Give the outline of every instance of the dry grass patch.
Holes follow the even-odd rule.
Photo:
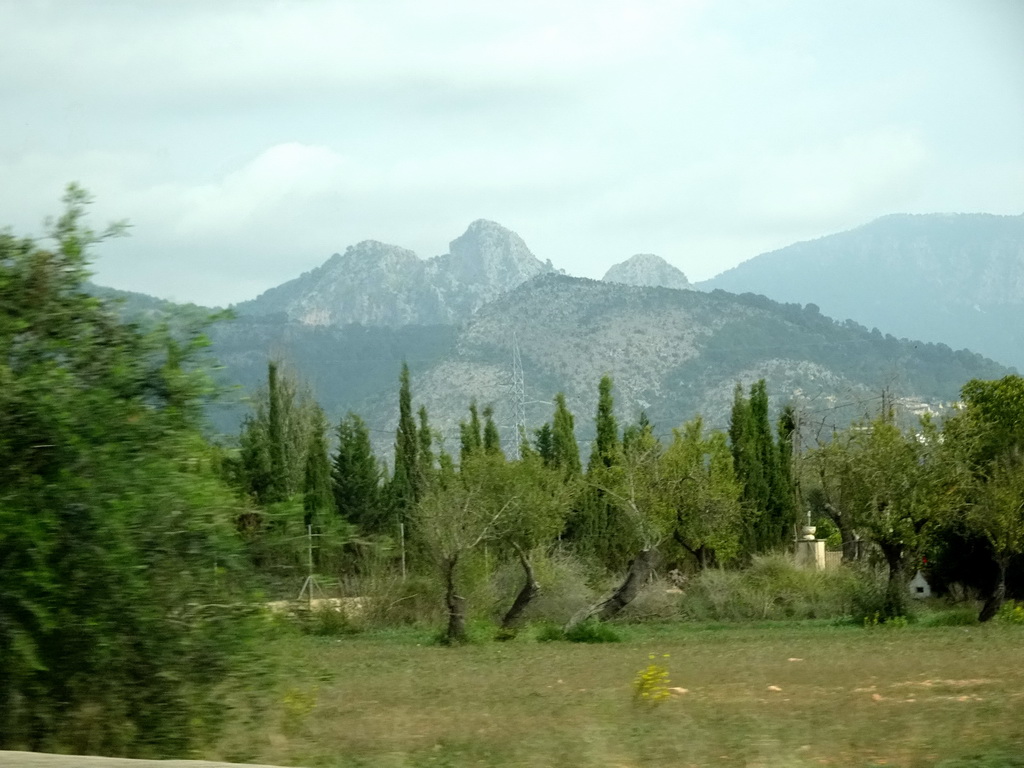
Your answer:
[[[941,759],[1006,745],[1024,750],[1024,727],[1020,713],[1024,669],[1016,664],[1024,634],[1014,627],[916,628],[887,632],[816,626],[700,631],[685,625],[624,628],[625,642],[610,645],[540,644],[523,639],[452,649],[431,646],[422,632],[342,638],[289,637],[280,641],[282,679],[260,727],[227,734],[216,755],[283,764],[318,766],[686,766],[932,765]],[[672,685],[688,690],[653,709],[634,706],[632,683],[650,653],[667,654]],[[302,716],[289,715],[286,691],[299,691],[312,705]]]

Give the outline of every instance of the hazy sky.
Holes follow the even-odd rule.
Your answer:
[[[78,180],[96,196],[96,222],[125,217],[133,223],[132,237],[100,247],[96,281],[170,298],[222,304],[243,300],[318,265],[333,253],[364,239],[384,240],[433,257],[478,217],[495,220],[519,233],[536,255],[573,274],[599,278],[609,266],[637,252],[658,253],[699,281],[761,252],[856,226],[885,213],[948,211],[1024,213],[1024,3],[1017,0],[899,0],[670,2],[666,0],[308,0],[270,1],[0,0],[0,224],[36,235],[69,180]]]

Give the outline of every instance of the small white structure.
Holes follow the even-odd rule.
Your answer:
[[[815,539],[816,527],[809,524],[801,528],[801,538],[795,542],[795,561],[798,567],[816,570],[824,570],[826,566],[825,545],[825,539]]]
[[[924,599],[931,596],[931,590],[930,586],[919,569],[916,574],[909,584],[910,597],[917,599]]]

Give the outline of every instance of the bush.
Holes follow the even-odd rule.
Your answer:
[[[1024,603],[1010,601],[1006,601],[995,616],[995,620],[1000,623],[1007,624],[1024,625]]]
[[[669,591],[671,584],[663,580],[658,580],[649,585],[630,603],[625,607],[620,615],[622,619],[634,621],[661,621],[681,618],[681,604],[682,594],[677,590]]]
[[[869,579],[864,573],[846,567],[830,571],[801,570],[787,555],[756,556],[750,567],[742,571],[706,570],[692,579],[680,602],[679,609],[686,618],[706,621],[835,618],[852,614],[857,593],[863,589],[863,582]]]
[[[564,633],[565,639],[571,642],[580,643],[608,643],[621,642],[621,637],[609,624],[591,620],[576,625]]]
[[[300,615],[301,627],[305,634],[317,636],[344,636],[358,633],[360,629],[344,610],[332,607],[315,608],[312,612],[307,611]]]
[[[563,625],[582,609],[592,604],[597,598],[596,592],[589,586],[585,568],[576,558],[564,553],[557,552],[545,557],[540,557],[533,563],[537,580],[541,586],[540,594],[536,596],[527,609],[524,618],[531,621],[544,621]],[[514,595],[522,585],[522,569],[515,563],[511,563],[496,574],[497,594]],[[506,597],[506,602],[511,605],[511,598]],[[503,601],[502,609],[508,608]]]

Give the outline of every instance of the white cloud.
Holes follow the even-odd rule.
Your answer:
[[[10,31],[0,52],[0,168],[2,221],[29,232],[53,209],[65,182],[77,179],[96,194],[98,219],[129,217],[135,225],[131,240],[103,249],[99,279],[157,294],[224,302],[240,300],[306,270],[358,239],[379,238],[434,256],[475,217],[493,218],[518,231],[536,253],[577,274],[599,277],[609,265],[639,251],[657,251],[699,280],[761,251],[857,224],[893,210],[980,210],[1017,213],[1024,208],[1024,102],[1022,98],[1024,15],[1002,0],[982,0],[970,7],[944,0],[910,0],[897,6],[878,0],[834,7],[805,0],[772,1],[580,0],[503,2],[402,0],[188,1],[0,3],[0,28]]]

